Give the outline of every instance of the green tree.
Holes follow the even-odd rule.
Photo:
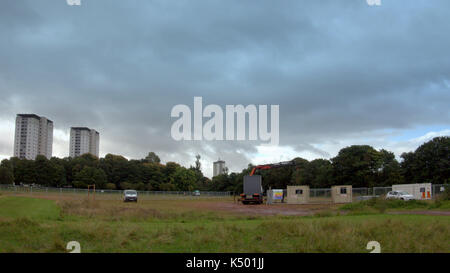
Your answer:
[[[304,185],[308,184],[307,178],[306,175],[306,169],[309,164],[309,161],[305,159],[297,157],[294,160],[296,164],[292,172],[291,179],[291,184],[296,185]]]
[[[414,152],[406,152],[401,154],[402,162],[400,163],[402,175],[405,181],[409,183],[415,183],[416,181],[416,175],[415,175],[419,170],[419,166],[417,166],[417,161]]]
[[[401,164],[404,175],[407,182],[416,183],[422,183],[427,182],[439,184],[450,182],[450,137],[446,136],[447,137],[437,137],[421,145],[412,153],[405,153],[401,156],[403,160]]]
[[[1,161],[0,166],[3,167],[10,169],[12,172],[13,170],[13,164],[12,160],[5,159]]]
[[[174,178],[175,173],[177,169],[181,167],[180,165],[174,162],[168,162],[165,166],[162,171],[163,173],[165,182],[174,184],[175,179]]]
[[[36,172],[36,183],[40,185],[52,187],[58,187],[66,184],[66,179],[65,170],[63,164],[61,164],[60,160],[56,158],[53,158],[49,160],[43,155],[38,155],[34,161]]]
[[[390,186],[395,184],[399,184],[403,183],[403,179],[401,167],[399,162],[395,158],[394,153],[382,149],[380,150],[381,158],[381,168],[378,174],[378,181],[377,186]]]
[[[112,183],[106,183],[105,188],[109,190],[115,190],[116,189],[116,185]]]
[[[219,174],[221,175],[214,176],[212,179],[210,191],[226,191],[226,189],[230,187],[233,183],[233,182],[227,174]]]
[[[128,161],[125,157],[118,155],[108,154],[99,161],[99,167],[103,170],[107,177],[107,181],[116,185],[117,188],[121,188],[121,182],[131,182],[129,178],[132,174],[130,170],[130,165]]]
[[[160,164],[156,163],[145,163],[141,166],[143,167],[143,172],[144,182],[146,185],[147,190],[154,190],[159,189],[159,185],[165,182],[166,181],[163,172],[164,166]]]
[[[333,171],[336,184],[351,185],[354,187],[371,187],[376,186],[378,172],[382,165],[382,155],[372,147],[367,145],[354,145],[352,146],[341,149],[336,157],[332,159]]]
[[[131,189],[135,189],[135,185],[131,183],[127,182],[121,182],[120,184],[120,188],[123,190]]]
[[[82,170],[75,175],[73,183],[75,187],[81,188],[85,188],[89,185],[94,185],[95,183],[96,188],[100,188],[98,189],[104,188],[107,182],[106,177],[106,175],[102,169],[95,168],[93,167],[85,166]]]
[[[13,165],[11,161],[7,159],[5,159],[1,161],[0,168],[0,184],[13,184],[14,182],[14,172]]]
[[[334,182],[333,177],[333,169],[332,165],[330,161],[325,159],[316,159],[304,165],[304,167],[297,170],[298,175],[301,179],[301,184],[308,185],[312,188],[327,188],[333,185]]]
[[[196,156],[195,166],[195,170],[199,172],[201,172],[201,163],[200,161],[201,157],[198,153]]]
[[[148,154],[143,161],[143,162],[148,163],[160,163],[161,161],[158,155],[157,155],[153,152],[149,152]]]
[[[33,160],[21,159],[14,159],[13,162],[15,183],[18,184],[31,184],[36,183],[37,171]]]
[[[14,182],[14,176],[13,171],[9,168],[4,166],[0,166],[0,184],[13,184]]]
[[[175,191],[176,189],[176,185],[172,183],[168,182],[166,183],[162,183],[159,187],[161,191]]]
[[[174,179],[174,184],[176,185],[176,189],[182,191],[191,191],[195,189],[196,183],[196,176],[195,171],[182,167],[178,167],[174,173],[173,175]]]
[[[201,163],[200,161],[201,157],[198,153],[195,157],[196,158],[195,162],[195,166],[191,166],[190,169],[190,170],[194,171],[196,177],[195,188],[198,189],[202,190],[206,190],[207,186],[207,184],[205,184],[206,180],[205,181],[204,176],[201,170]]]

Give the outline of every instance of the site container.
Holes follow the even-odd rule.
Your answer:
[[[395,191],[404,191],[414,196],[414,199],[419,200],[428,200],[432,198],[432,184],[430,183],[423,183],[421,184],[404,184],[392,185],[392,190]]]

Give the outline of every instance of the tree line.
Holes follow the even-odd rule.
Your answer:
[[[144,159],[136,160],[128,160],[124,156],[108,154],[103,158],[98,158],[90,154],[85,154],[79,157],[71,158],[62,158],[53,157],[49,160],[44,156],[37,156],[35,160],[20,159],[16,157],[3,160],[0,165],[0,184],[35,184],[47,187],[66,187],[85,188],[89,185],[95,184],[98,189],[130,189],[154,191],[188,191],[197,190],[242,192],[243,176],[250,174],[254,166],[250,164],[240,172],[226,173],[210,179],[204,176],[201,170],[200,155],[196,155],[194,166],[187,168],[175,162],[161,163],[160,159],[154,152],[150,152]],[[264,188],[284,188],[288,185],[308,185],[312,188],[326,188],[336,185],[350,185],[358,187],[390,186],[394,184],[409,183],[421,183],[428,182],[442,184],[450,182],[450,137],[437,137],[420,146],[413,152],[403,153],[399,163],[392,152],[383,149],[377,150],[368,145],[354,145],[341,149],[336,157],[329,159],[316,159],[311,161],[301,158],[295,158],[296,166],[286,167],[261,171],[262,179]]]
[[[351,185],[355,187],[380,187],[406,183],[424,183],[445,184],[450,182],[450,137],[437,137],[419,146],[414,152],[402,153],[400,162],[396,159],[394,153],[383,149],[377,150],[368,145],[354,145],[341,149],[336,157],[329,159],[316,159],[311,161],[301,158],[295,158],[296,165],[294,166],[265,170],[258,173],[262,176],[263,189],[273,188],[284,189],[289,185],[308,185],[312,188],[328,188],[334,185]],[[210,189],[216,191],[230,191],[241,192],[243,187],[243,177],[251,172],[254,166],[249,164],[247,168],[238,173],[225,174],[213,178]]]

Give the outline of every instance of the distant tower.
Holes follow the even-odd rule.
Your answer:
[[[43,155],[49,159],[50,159],[52,155],[53,133],[53,122],[47,118],[32,114],[17,114],[16,121],[16,127],[14,143],[14,156],[23,159],[29,159],[34,160],[37,155]]]
[[[219,160],[213,163],[213,177],[218,175],[226,173],[225,172],[225,161],[219,159]]]
[[[75,157],[80,156],[86,153],[89,153],[97,157],[99,156],[99,134],[96,130],[85,127],[72,127],[70,134],[70,154],[69,152],[70,157]]]

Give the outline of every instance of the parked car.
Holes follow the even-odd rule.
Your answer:
[[[398,199],[407,201],[409,200],[413,200],[415,199],[413,195],[408,193],[404,191],[390,191],[392,192],[388,192],[387,196],[386,194],[386,199]]]
[[[136,190],[125,190],[124,192],[123,201],[125,202],[129,202],[129,201],[133,202],[137,202],[138,198],[138,195]]]
[[[194,196],[200,196],[200,191],[199,190],[195,190],[193,193]]]

